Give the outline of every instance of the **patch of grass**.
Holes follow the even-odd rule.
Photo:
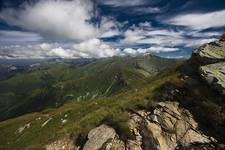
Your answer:
[[[105,122],[114,127],[123,139],[132,138],[132,134],[131,134],[127,125],[127,122],[129,118],[127,110],[134,110],[143,109],[147,108],[147,104],[152,104],[148,101],[156,102],[153,96],[156,88],[157,88],[170,79],[176,75],[175,71],[167,73],[169,72],[160,75],[152,81],[148,80],[144,82],[133,84],[134,88],[124,91],[119,92],[115,95],[108,97],[99,97],[94,100],[89,100],[77,102],[75,101],[64,105],[58,108],[47,109],[42,112],[34,113],[16,118],[7,120],[0,123],[0,132],[1,130],[0,139],[0,144],[2,149],[16,149],[18,146],[22,149],[28,149],[31,144],[34,147],[41,147],[65,134],[69,134],[73,133],[74,137],[80,137],[81,139],[85,139],[89,131],[93,128],[99,125],[103,122]],[[19,128],[27,124],[27,123],[31,123],[29,128],[23,129],[25,130],[20,133],[17,132]],[[50,118],[53,118],[43,127],[42,128],[43,123]],[[68,121],[64,124],[62,123],[62,119]]]
[[[172,60],[161,58],[154,56],[147,56],[145,57],[121,57],[123,58],[118,57],[99,60],[83,65],[71,65],[63,63],[42,64],[39,69],[36,69],[19,73],[12,77],[6,80],[0,81],[0,120],[16,117],[20,115],[36,111],[41,111],[50,107],[58,107],[65,103],[72,101],[76,101],[92,99],[103,96],[107,97],[112,96],[133,88],[139,83],[140,84],[146,81],[147,77],[154,75],[161,70],[178,62],[177,60]]]
[[[104,118],[103,123],[104,123],[112,127],[116,130],[119,135],[121,139],[125,141],[127,139],[134,139],[134,135],[131,132],[128,125],[129,118],[129,114],[126,112],[120,111],[114,112],[112,111]]]

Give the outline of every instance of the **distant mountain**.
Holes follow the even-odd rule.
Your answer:
[[[89,99],[93,99],[97,97],[114,95],[112,94],[120,92],[126,89],[133,87],[133,83],[138,82],[143,82],[147,77],[151,76],[168,67],[170,67],[180,62],[182,60],[172,59],[167,59],[149,55],[144,57],[119,57],[100,59],[99,60],[91,59],[65,60],[61,59],[48,60],[41,63],[39,62],[31,64],[28,60],[24,65],[24,71],[16,74],[12,77],[6,80],[0,81],[0,119],[5,119],[17,116],[26,113],[43,110],[43,109],[51,107],[57,107],[69,101],[80,101]]]
[[[96,60],[82,64],[60,62],[54,63],[45,63],[34,69],[27,72],[19,73],[9,79],[0,82],[1,110],[1,116],[5,121],[0,121],[0,149],[12,150],[17,149],[45,149],[49,150],[56,149],[108,150],[118,150],[135,149],[139,150],[150,149],[161,150],[172,149],[170,150],[203,149],[212,150],[225,148],[225,119],[224,70],[224,61],[225,57],[224,38],[216,42],[207,44],[195,50],[191,58],[184,61],[172,59],[166,59],[154,56],[136,57],[118,57]]]

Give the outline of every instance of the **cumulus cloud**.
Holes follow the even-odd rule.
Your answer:
[[[208,13],[203,13],[189,14],[179,15],[169,19],[165,22],[167,23],[175,25],[190,27],[190,28],[198,30],[202,30],[210,28],[214,28],[221,27],[225,26],[225,10],[219,10],[221,11],[216,11]]]
[[[61,47],[57,47],[59,48],[55,48],[51,50],[46,54],[49,56],[55,57],[66,58],[74,58],[75,57],[76,59],[76,56],[72,55],[74,54],[70,52],[73,52],[69,49],[64,49]]]
[[[79,54],[79,53],[87,57],[93,57],[97,58],[102,57],[111,57],[119,54],[119,49],[115,49],[108,45],[98,39],[90,39],[92,40],[85,41],[85,42],[73,45],[74,50]]]
[[[47,39],[59,41],[60,40],[71,40],[75,42],[82,42],[90,39],[97,38],[105,38],[115,36],[120,34],[119,28],[125,24],[117,22],[113,17],[98,16],[98,14],[94,8],[94,3],[90,0],[70,0],[72,1],[64,0],[40,0],[35,3],[31,4],[25,3],[22,7],[18,9],[12,8],[7,8],[3,9],[0,13],[0,20],[5,22],[11,26],[15,26],[31,31],[39,33],[45,38]],[[94,23],[90,21],[96,17],[100,18],[100,23]]]
[[[155,52],[153,53],[166,52],[172,52],[181,50],[179,48],[165,47],[155,46],[151,46],[153,47],[145,48],[140,48],[136,49],[130,48],[125,48],[123,51],[124,54],[127,55],[135,56],[138,55],[142,55],[151,53]]]
[[[10,44],[0,45],[0,57],[9,58],[53,58],[57,57],[64,58],[94,58],[131,55],[142,55],[150,53],[171,52],[179,51],[180,47],[189,48],[197,47],[202,44],[216,40],[216,38],[221,33],[210,31],[206,32],[202,31],[204,29],[225,26],[225,22],[220,18],[225,18],[224,15],[225,10],[221,11],[203,14],[193,14],[179,15],[166,21],[166,23],[185,26],[190,28],[178,28],[170,27],[166,28],[160,26],[156,27],[152,26],[151,22],[142,22],[136,25],[131,25],[129,28],[129,23],[125,22],[118,22],[115,18],[111,17],[98,16],[99,22],[92,23],[91,21],[96,14],[92,0],[41,0],[36,3],[23,5],[23,7],[17,10],[8,8],[0,12],[0,20],[4,21],[10,25],[19,27],[31,32],[13,31],[0,31],[0,43],[12,43]],[[122,1],[118,0],[101,1],[102,4],[118,7],[122,6],[123,7],[128,6],[132,7],[134,11],[139,11],[138,8],[146,8],[146,10],[140,10],[140,12],[151,13],[156,13],[162,11],[158,8],[143,6],[148,1],[144,0],[137,0],[131,1],[126,0]],[[109,41],[109,37],[119,37],[114,41]],[[50,43],[53,39],[56,43]],[[21,44],[17,44],[16,42],[21,42]],[[138,48],[140,47],[148,47],[146,48]]]
[[[78,44],[70,43],[65,44],[61,43],[47,43],[28,45],[19,45],[1,46],[0,56],[9,56],[13,58],[65,58],[95,58],[110,57],[118,55],[120,55],[121,51],[120,49],[116,49],[98,39],[91,39],[89,40]]]
[[[0,13],[0,19],[13,26],[17,26],[27,30],[35,31],[39,33],[45,37],[64,39],[71,39],[77,41],[81,41],[96,37],[98,33],[98,29],[92,24],[90,22],[94,14],[93,11],[93,5],[91,1],[87,0],[78,0],[68,1],[62,0],[64,1],[58,0],[41,0],[36,3],[32,4],[24,4],[22,9],[15,9],[11,8],[5,9]]]

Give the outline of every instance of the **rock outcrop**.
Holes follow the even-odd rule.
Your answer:
[[[180,108],[178,102],[172,102],[169,101],[165,102],[159,102],[157,108],[152,112],[140,111],[130,114],[130,118],[129,125],[131,131],[136,138],[132,140],[122,141],[114,129],[106,125],[102,125],[90,131],[88,135],[88,140],[84,146],[84,150],[95,150],[99,149],[106,150],[169,150],[173,150],[179,147],[187,147],[197,144],[204,147],[205,143],[208,146],[214,147],[211,143],[216,142],[216,140],[203,134],[202,132],[198,130],[198,125],[189,111],[183,108]]]
[[[221,63],[217,63],[204,66],[200,67],[200,71],[201,75],[208,83],[210,85],[216,89],[221,93],[224,95],[225,95],[225,62],[219,62]]]
[[[104,124],[96,128],[91,130],[88,135],[88,140],[84,146],[83,150],[97,150],[101,149],[110,150],[121,150],[125,149],[125,145],[123,141],[120,140],[118,135],[114,129]]]
[[[223,61],[225,61],[225,35],[223,35],[219,41],[213,42],[206,44],[205,44],[197,49],[193,52],[193,57],[196,57],[199,62],[203,65],[215,63]]]
[[[202,46],[196,50],[194,52],[192,58],[197,60],[197,61],[200,66],[199,72],[203,78],[203,79],[207,81],[208,84],[215,89],[217,89],[221,94],[225,95],[225,34],[224,34],[219,41],[213,42]]]
[[[171,150],[176,149],[178,146],[187,147],[197,143],[201,145],[202,144],[211,143],[212,141],[211,139],[202,133],[198,129],[198,124],[194,121],[193,117],[189,111],[183,108],[180,108],[178,102],[172,102],[166,101],[168,102],[159,102],[157,108],[152,112],[146,112],[142,111],[132,115],[132,118],[130,122],[132,131],[140,133],[142,139],[138,136],[136,136],[136,140],[140,145],[144,149],[165,150],[163,149]]]

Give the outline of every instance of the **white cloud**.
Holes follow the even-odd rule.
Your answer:
[[[204,38],[211,37],[219,37],[222,35],[220,34],[222,33],[213,31],[209,32],[202,32],[194,31],[190,31],[186,33],[188,35],[192,37],[199,38],[206,37]]]
[[[172,52],[181,50],[179,48],[165,47],[155,46],[151,46],[153,47],[145,48],[140,48],[136,49],[130,48],[125,48],[123,51],[124,55],[132,55],[130,56],[142,55],[151,53],[155,52],[153,53],[166,52]]]
[[[161,46],[158,47],[154,46],[147,49],[148,52],[157,52],[155,53],[164,52],[170,52],[179,51],[180,49],[179,48],[167,47],[159,47]]]
[[[204,44],[216,41],[218,39],[214,38],[207,38],[205,39],[192,39],[186,40],[186,44],[185,42],[184,45],[185,47],[189,47],[193,48],[194,47],[195,48]]]
[[[169,19],[169,20],[166,21],[166,23],[173,24],[173,25],[177,25],[189,27],[193,29],[200,30],[202,30],[210,28],[223,27],[225,26],[225,10],[220,10],[222,11],[218,11],[207,13],[189,14],[179,15]]]
[[[120,50],[119,49],[115,49],[101,41],[102,40],[96,39],[93,39],[86,41],[82,43],[73,45],[73,49],[75,50],[76,54],[80,54],[78,53],[84,54],[88,57],[92,57],[96,58],[103,57],[111,57],[119,54]]]
[[[179,37],[185,34],[183,33],[185,32],[180,31],[176,31],[164,29],[154,29],[150,31],[148,31],[146,35],[153,36],[161,36],[159,35],[164,36]]]
[[[148,44],[166,47],[175,46],[181,45],[183,42],[183,35],[184,33],[180,31],[177,31],[162,29],[153,28],[150,23],[146,22],[142,23],[141,23],[137,26],[133,26],[124,33],[124,40],[123,38],[120,42],[121,44],[130,45],[144,44]]]
[[[221,34],[218,32],[210,31],[206,32],[202,32],[197,30],[192,29],[186,30],[181,30],[165,29],[155,28],[151,26],[151,23],[146,22],[142,22],[144,23],[141,23],[137,26],[134,25],[129,28],[123,35],[124,35],[124,39],[120,40],[120,44],[130,47],[133,46],[144,45],[142,44],[147,45],[159,47],[163,49],[165,47],[174,47],[183,46],[189,48],[195,48],[205,43],[211,42],[216,40],[216,38]],[[163,50],[170,51],[170,49],[169,49],[165,49]],[[153,50],[157,52],[158,48]]]
[[[133,6],[137,6],[142,5],[148,2],[146,1],[148,0],[121,0],[123,1],[119,0],[99,0],[101,4],[107,5],[115,7],[122,7]]]
[[[23,9],[4,9],[0,14],[0,19],[13,26],[18,26],[28,30],[35,31],[46,37],[64,39],[71,39],[77,41],[83,41],[92,38],[96,37],[98,33],[98,29],[92,24],[88,22],[93,16],[93,5],[91,1],[87,0],[59,1],[61,0],[41,0],[34,4],[26,4]]]
[[[151,27],[151,23],[146,21],[147,22],[143,22],[139,23],[140,28],[141,27],[145,27],[150,28]]]
[[[94,8],[94,3],[90,0],[70,0],[72,1],[64,0],[40,0],[33,4],[24,4],[22,8],[17,9],[11,8],[7,8],[3,9],[0,13],[0,20],[1,20],[12,26],[17,26],[23,29],[39,33],[47,39],[54,40],[72,40],[78,43],[91,39],[105,37],[103,38],[114,36],[120,34],[119,28],[125,24],[117,21],[112,17],[97,16],[100,18],[100,25],[94,25],[90,20],[98,14]]]
[[[12,42],[29,42],[38,41],[42,40],[42,38],[39,34],[28,32],[18,31],[14,31],[0,30],[0,42],[9,42],[7,43]]]
[[[121,34],[122,33],[117,30],[109,30],[109,31],[102,34],[101,34],[100,38],[107,38],[117,36]]]
[[[152,46],[148,48],[136,48],[138,49],[130,48],[126,48],[122,49],[114,48],[109,45],[98,39],[92,39],[78,44],[74,44],[72,43],[65,45],[58,43],[47,43],[28,45],[20,45],[0,46],[1,51],[0,52],[0,57],[5,58],[28,58],[32,59],[37,58],[101,58],[105,57],[122,56],[130,55],[134,56],[139,55],[144,55],[150,53],[168,52],[179,51],[179,49],[178,48],[168,47],[156,46]]]
[[[40,43],[40,48],[44,50],[48,50],[52,48],[52,44],[46,43],[42,43],[41,45]]]
[[[55,48],[49,51],[47,55],[50,56],[54,57],[67,58],[72,58],[76,56],[73,56],[73,53],[72,55],[71,50],[67,49],[63,49],[62,47],[57,47],[59,48]]]
[[[178,46],[182,45],[185,41],[184,41],[185,39],[181,37],[177,37],[177,38],[171,36],[167,36],[165,35],[163,36],[158,36],[148,37],[144,39],[140,40],[135,43],[140,44],[149,44],[161,46]]]
[[[116,36],[121,34],[121,31],[120,33],[119,28],[123,26],[124,24],[125,23],[120,23],[113,18],[102,17],[99,30],[100,30],[100,36],[98,37],[102,38],[106,38]]]
[[[164,11],[164,10],[161,9],[157,7],[140,7],[132,9],[132,11],[125,12],[127,13],[139,15],[144,14],[151,14],[160,13]]]
[[[70,43],[65,44],[61,43],[47,43],[28,45],[20,45],[0,46],[0,56],[6,56],[10,55],[10,57],[15,58],[53,58],[57,57],[64,58],[95,58],[110,57],[118,55],[120,55],[121,51],[120,49],[116,49],[98,39],[92,39],[78,44]]]
[[[135,45],[137,41],[141,40],[141,39],[145,38],[144,31],[140,29],[141,30],[137,29],[131,29],[127,30],[124,34],[125,38],[119,42],[123,43],[121,44],[134,45]]]

